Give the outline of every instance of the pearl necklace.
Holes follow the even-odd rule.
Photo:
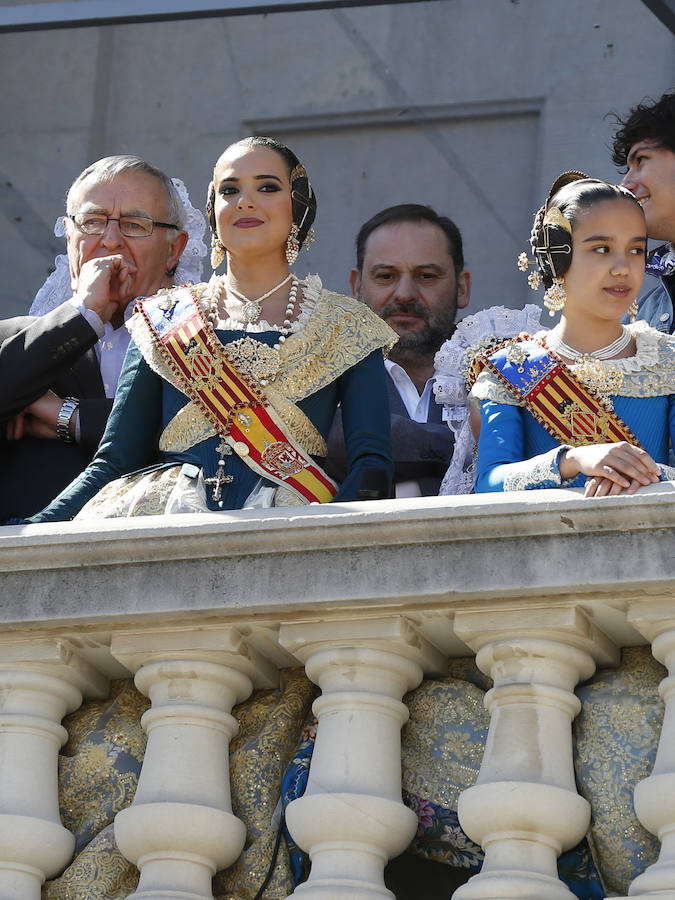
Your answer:
[[[220,305],[223,295],[228,291],[246,302],[247,305],[258,307],[253,315],[247,315],[247,306],[244,307],[245,324],[255,323],[261,314],[260,304],[289,281],[292,280],[287,307],[284,316],[284,321],[281,331],[281,338],[285,339],[290,329],[291,324],[289,320],[294,310],[299,282],[295,275],[290,273],[283,281],[255,301],[251,301],[226,284],[226,276],[217,277],[212,279],[200,302],[206,318],[215,329],[220,318]]]
[[[562,340],[555,331],[548,332],[546,336],[546,343],[549,348],[562,356],[571,360],[575,360],[581,358],[587,359],[592,358],[598,360],[608,360],[614,357],[628,346],[632,338],[631,332],[622,325],[622,333],[617,339],[608,345],[588,353],[577,350],[571,347]]]
[[[289,296],[279,337],[277,341],[273,346],[273,349],[278,351],[281,344],[285,342],[291,327],[291,317],[294,312],[299,284],[298,278],[292,275],[292,280],[291,287],[289,291]]]
[[[211,326],[215,329],[220,318],[219,312],[220,302],[226,290],[225,276],[220,276],[212,281],[207,290],[202,296],[201,305],[205,315]],[[281,344],[285,342],[292,325],[291,319],[295,308],[300,281],[295,275],[289,274],[282,284],[278,285],[270,292],[254,302],[259,303],[290,280],[291,286],[278,341],[273,345],[273,349],[278,351]],[[253,320],[248,319],[246,324]]]
[[[229,284],[226,284],[226,290],[231,294],[244,303],[243,313],[246,324],[257,322],[261,314],[261,307],[263,302],[291,280],[292,276],[290,272],[285,278],[257,299],[250,299]]]

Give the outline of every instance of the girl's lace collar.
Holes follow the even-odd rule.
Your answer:
[[[305,327],[313,314],[322,291],[322,283],[320,277],[316,274],[308,274],[300,283],[302,297],[298,307],[299,311],[298,318],[291,324],[290,333],[297,333]],[[229,330],[244,331],[249,334],[273,331],[277,332],[281,330],[281,325],[271,324],[262,318],[254,323],[248,323],[246,326],[241,322],[228,317],[217,322],[216,330]]]
[[[645,322],[640,320],[626,326],[634,338],[636,345],[636,352],[634,356],[606,361],[599,361],[600,363],[620,370],[627,374],[640,372],[644,368],[650,368],[658,364],[660,353],[669,340],[669,336],[662,333],[652,328]],[[545,341],[546,332],[542,331],[534,335],[537,339]],[[569,368],[574,369],[575,364],[571,364]]]

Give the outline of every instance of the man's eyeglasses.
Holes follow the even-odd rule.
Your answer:
[[[126,237],[146,237],[151,236],[155,227],[178,229],[177,225],[155,221],[148,217],[142,216],[122,216],[118,218],[113,218],[101,213],[78,213],[69,217],[81,232],[91,235],[99,235],[104,233],[110,220],[118,223],[121,234]]]

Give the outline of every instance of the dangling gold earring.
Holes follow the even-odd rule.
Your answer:
[[[222,264],[225,256],[225,249],[217,235],[212,232],[211,239],[211,264],[214,271]]]
[[[294,264],[298,257],[300,249],[300,245],[298,240],[299,228],[297,224],[293,222],[286,243],[286,249],[285,253],[287,262],[289,266]]]
[[[629,315],[631,323],[634,322],[639,310],[637,299],[634,299],[627,311]]]
[[[554,277],[552,285],[545,291],[543,303],[546,308],[549,309],[549,315],[552,316],[563,309],[567,298],[562,277]]]
[[[304,247],[308,252],[311,245],[315,240],[315,233],[314,228],[315,227],[311,226],[308,232],[304,241]]]

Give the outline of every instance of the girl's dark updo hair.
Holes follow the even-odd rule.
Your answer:
[[[229,146],[233,147],[243,145],[253,147],[260,146],[273,150],[283,158],[287,165],[291,183],[292,219],[299,229],[297,239],[301,245],[307,236],[315,218],[317,205],[314,191],[310,183],[304,167],[290,148],[273,138],[262,136],[249,136]],[[212,180],[207,189],[206,214],[212,233],[217,234],[214,209],[215,203],[215,187]]]
[[[581,172],[572,171],[563,173],[553,184],[547,201],[535,215],[530,241],[545,287],[549,288],[553,283],[553,277],[562,277],[569,269],[572,259],[572,231],[581,213],[598,203],[609,200],[628,199],[641,208],[634,195],[624,187],[591,178]]]

